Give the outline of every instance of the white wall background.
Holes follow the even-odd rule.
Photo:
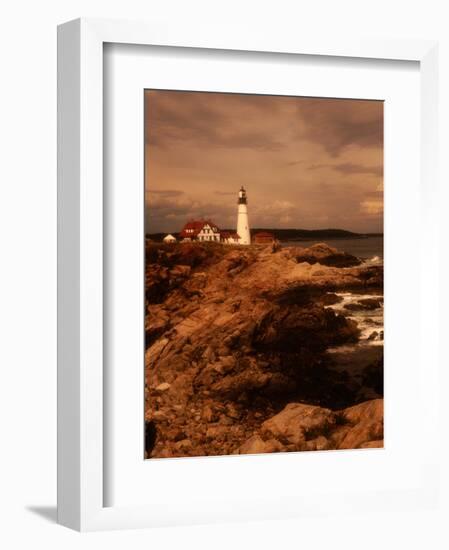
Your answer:
[[[232,34],[232,25],[263,26],[267,31],[300,33],[304,29],[316,28],[317,36],[338,30],[344,33],[363,27],[367,35],[440,38],[442,54],[449,60],[448,18],[444,11],[445,1],[379,0],[375,2],[320,0],[314,2],[299,0],[230,0],[218,2],[211,0],[179,0],[152,2],[148,0],[39,0],[11,0],[1,6],[0,53],[1,57],[0,114],[0,259],[0,546],[4,548],[95,548],[105,545],[109,548],[281,548],[285,547],[324,548],[445,548],[449,547],[449,534],[443,523],[449,513],[430,511],[415,518],[399,512],[394,516],[361,517],[341,519],[306,520],[90,534],[81,535],[55,525],[56,477],[56,25],[79,16],[109,17],[131,19],[157,19],[168,25],[171,18],[180,18],[187,25],[199,26],[214,22],[226,25]],[[441,158],[443,163],[448,153],[448,114],[446,105],[441,111]],[[447,73],[440,85],[441,93],[449,97]],[[446,183],[441,202],[443,215],[449,196]],[[447,392],[447,374],[442,372],[442,397]],[[447,219],[444,215],[444,235],[449,236]],[[447,504],[447,474],[443,472]],[[442,249],[447,255],[448,247],[443,239]],[[447,260],[443,276],[448,280]],[[424,444],[417,433],[416,445]],[[442,401],[446,419],[448,407]],[[444,163],[445,182],[449,181]],[[447,422],[442,423],[442,430],[447,430]]]

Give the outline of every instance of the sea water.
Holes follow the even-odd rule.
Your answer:
[[[336,313],[342,314],[356,322],[360,331],[359,344],[372,346],[383,345],[384,318],[383,305],[383,295],[375,293],[367,294],[368,293],[345,292],[336,292],[337,296],[342,300],[338,303],[330,306]],[[361,308],[354,310],[345,308],[348,304],[352,304],[356,305],[359,301],[367,298],[371,298],[378,299],[380,303],[380,307],[374,309],[366,310]]]
[[[383,346],[384,317],[383,294],[374,290],[365,292],[349,292],[343,291],[334,293],[340,297],[341,301],[329,307],[337,313],[355,321],[360,329],[360,338],[357,344],[344,345],[329,349],[330,353],[342,353],[369,348],[373,350],[374,346],[380,351]],[[349,238],[313,240],[289,241],[282,242],[282,246],[308,247],[319,242],[323,242],[341,252],[345,252],[361,259],[364,265],[383,265],[383,236],[370,236],[361,238]],[[344,306],[354,304],[365,298],[378,298],[381,302],[380,307],[373,310],[357,309],[349,309]]]
[[[379,362],[382,362],[384,341],[383,337],[384,323],[383,298],[380,293],[335,292],[342,300],[338,303],[330,306],[335,312],[355,321],[360,329],[360,336],[357,343],[349,343],[332,347],[326,351],[326,355],[334,369],[345,372],[355,380],[363,381],[366,372],[365,368],[375,365],[379,368]],[[346,305],[359,302],[363,298],[377,298],[381,302],[379,307],[372,310],[354,310],[345,308]],[[380,397],[371,387],[363,387],[360,391],[359,400],[365,400]]]

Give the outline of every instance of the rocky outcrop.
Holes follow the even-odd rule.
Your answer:
[[[383,298],[374,297],[372,298],[367,298],[361,299],[356,302],[349,303],[344,306],[345,309],[355,311],[369,311],[377,309],[382,307],[383,302]]]
[[[383,399],[377,399],[335,412],[329,409],[298,403],[290,403],[281,412],[264,422],[257,433],[239,447],[238,452],[242,454],[248,454],[270,452],[368,448],[383,447]]]
[[[208,244],[182,244],[162,245],[148,243],[146,253],[146,292],[145,415],[147,426],[147,457],[195,456],[244,452],[269,452],[326,447],[335,444],[325,434],[340,429],[339,421],[347,427],[353,422],[337,412],[360,401],[361,386],[372,379],[379,386],[374,369],[363,377],[354,377],[343,369],[335,369],[325,353],[329,347],[358,342],[359,330],[354,321],[328,307],[341,299],[332,291],[370,286],[381,292],[382,269],[359,265],[355,267],[330,267],[321,263],[298,262],[295,249],[285,248],[273,253],[269,247],[239,247]],[[296,436],[291,440],[274,431],[274,417],[290,404],[289,415],[302,413],[303,419],[292,420]],[[321,244],[313,253],[327,257]]]
[[[335,313],[333,310],[324,308],[318,305],[310,304],[306,307],[294,305],[278,306],[262,316],[254,331],[253,344],[256,348],[275,350],[282,352],[294,352],[306,348],[315,351],[323,351],[330,346],[352,341],[357,342],[359,331],[355,322]]]
[[[338,267],[351,267],[361,265],[361,260],[354,256],[344,252],[340,252],[336,249],[331,247],[324,243],[318,243],[306,248],[295,247],[292,251],[292,253],[298,263],[305,262],[311,264],[315,264],[317,263],[325,266]]]
[[[345,449],[362,448],[368,446],[372,447],[376,441],[376,446],[383,446],[383,400],[379,399],[370,401],[345,409],[342,413],[342,417],[344,424],[334,435],[334,440],[338,449]]]
[[[305,443],[319,436],[329,432],[336,425],[336,416],[330,409],[307,405],[299,403],[290,403],[279,413],[262,424],[261,430],[264,435],[276,439],[288,447],[292,446],[296,449],[301,450]]]

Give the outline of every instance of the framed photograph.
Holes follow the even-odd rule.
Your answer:
[[[158,458],[328,450],[383,447],[383,101],[187,91],[145,90],[145,408],[146,458]]]
[[[97,20],[77,20],[58,27],[58,215],[59,219],[58,270],[58,517],[61,524],[80,530],[90,530],[315,515],[356,510],[418,509],[436,505],[438,484],[437,330],[420,320],[438,316],[436,184],[437,115],[435,98],[438,67],[435,43],[417,41],[329,40],[237,34],[231,38],[211,28],[197,38],[181,27],[168,30],[150,24]],[[417,426],[429,444],[416,445]]]

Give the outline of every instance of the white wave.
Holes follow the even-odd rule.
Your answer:
[[[380,307],[373,310],[354,310],[345,308],[346,305],[356,303],[365,298],[377,298],[383,301],[383,296],[379,295],[345,292],[337,292],[336,294],[342,298],[341,302],[328,306],[337,313],[342,314],[346,317],[355,321],[361,331],[360,335],[359,344],[372,345],[383,345],[383,340],[380,335],[384,331],[383,302]],[[371,340],[370,338],[374,332],[378,333]]]
[[[382,258],[378,256],[374,256],[370,258],[363,261],[364,264],[367,265],[371,265],[375,266],[379,265],[383,265],[383,258]]]

